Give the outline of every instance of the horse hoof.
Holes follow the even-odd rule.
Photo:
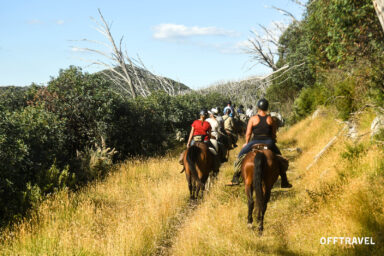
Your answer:
[[[247,225],[248,229],[253,229],[253,224],[252,223],[248,223]]]

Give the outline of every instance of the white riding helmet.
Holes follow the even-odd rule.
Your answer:
[[[219,114],[218,113],[218,112],[217,108],[212,108],[210,112],[215,115]]]

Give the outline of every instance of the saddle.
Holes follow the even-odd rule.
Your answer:
[[[275,156],[275,158],[278,162],[281,170],[284,172],[288,169],[289,165],[289,161],[285,158],[283,156],[274,154]],[[269,149],[267,144],[260,144],[262,143],[253,145],[251,151],[254,152],[263,150],[268,149]]]
[[[198,136],[194,136],[194,139],[196,144],[201,143],[203,143],[207,145],[209,150],[214,156],[218,155],[218,153],[213,145],[210,141],[204,141],[203,139],[200,141],[196,141],[195,138],[196,137],[201,135],[196,135]]]
[[[251,150],[253,151],[253,152],[262,150],[267,149],[268,149],[268,148],[267,144],[263,144],[262,143],[258,144],[255,144],[253,145]]]

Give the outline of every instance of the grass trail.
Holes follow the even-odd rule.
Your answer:
[[[361,140],[353,143],[341,135],[334,144],[311,169],[305,170],[316,154],[343,128],[344,124],[335,123],[334,114],[322,115],[315,119],[308,118],[287,130],[281,131],[278,137],[281,148],[301,148],[304,153],[282,151],[291,160],[288,176],[294,187],[290,189],[280,189],[280,179],[274,188],[265,218],[264,233],[262,237],[246,227],[247,205],[243,186],[226,188],[225,183],[231,180],[233,172],[233,160],[239,149],[231,153],[230,161],[222,166],[217,182],[202,201],[195,205],[190,204],[188,198],[189,194],[184,174],[179,174],[180,168],[176,159],[171,157],[126,163],[103,182],[97,183],[75,194],[63,191],[45,201],[31,217],[12,231],[4,231],[0,249],[0,255],[279,255],[384,255],[384,155],[383,150],[370,142],[367,133],[374,114],[367,112],[359,121],[358,128]],[[320,245],[320,238],[329,236],[358,237],[372,237],[376,245]]]

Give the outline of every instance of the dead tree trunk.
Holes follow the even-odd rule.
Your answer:
[[[383,30],[384,30],[384,0],[373,0],[373,4],[375,9],[380,22]]]

